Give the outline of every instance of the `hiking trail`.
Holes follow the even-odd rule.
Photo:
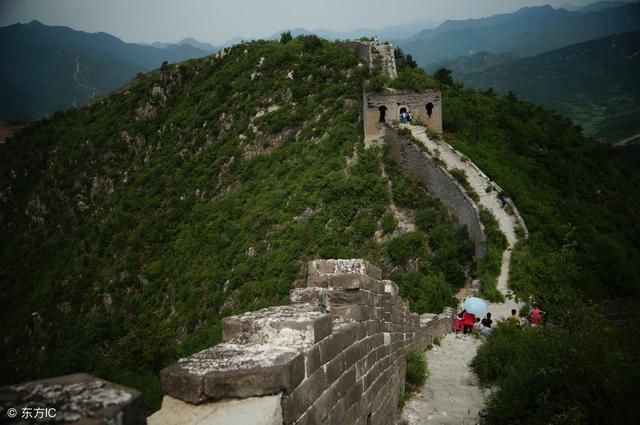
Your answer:
[[[410,425],[425,424],[479,424],[479,415],[489,391],[480,387],[477,378],[469,366],[478,348],[482,344],[482,339],[471,334],[466,335],[449,333],[442,340],[440,345],[425,353],[430,374],[421,392],[408,401],[402,413],[402,419]],[[526,229],[514,205],[508,200],[515,213],[511,214],[503,208],[496,194],[502,190],[484,174],[475,164],[444,141],[433,140],[427,135],[424,126],[401,124],[401,128],[408,128],[416,139],[442,160],[448,169],[458,168],[465,171],[469,185],[479,196],[478,206],[487,209],[493,214],[508,242],[507,248],[503,253],[501,270],[497,283],[497,288],[505,297],[505,303],[489,303],[487,312],[491,312],[494,323],[509,316],[512,309],[519,310],[523,303],[516,303],[511,297],[508,285],[512,249],[517,241],[516,228],[519,224]],[[492,191],[486,191],[491,185]]]

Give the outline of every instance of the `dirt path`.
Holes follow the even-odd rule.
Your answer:
[[[402,412],[402,419],[411,424],[435,424],[468,425],[478,423],[479,415],[487,391],[480,388],[476,376],[468,366],[482,340],[471,335],[449,334],[442,339],[440,347],[436,346],[426,353],[430,376],[422,390],[409,401]]]
[[[408,424],[479,424],[479,415],[487,392],[479,387],[476,378],[468,364],[474,356],[482,340],[470,335],[448,334],[443,340],[441,345],[426,353],[427,359],[431,373],[420,395],[411,399],[403,410],[402,417]],[[502,208],[496,195],[500,188],[487,192],[487,186],[497,187],[477,166],[445,142],[432,140],[428,137],[423,127],[402,125],[411,130],[413,136],[446,164],[448,169],[458,168],[465,171],[470,185],[480,198],[479,205],[492,212],[508,242],[508,248],[503,252],[501,272],[498,278],[497,288],[508,298],[505,303],[490,303],[487,310],[492,313],[494,321],[509,317],[511,309],[518,309],[522,306],[511,299],[508,284],[512,249],[517,240],[515,229],[518,224],[526,228],[517,213],[517,209],[512,205],[516,213],[512,215]]]
[[[79,60],[80,56],[76,56],[75,60],[76,64],[76,69],[73,75],[73,78],[77,85],[80,87],[91,91],[91,95],[90,99],[94,99],[96,94],[96,87],[90,87],[79,81],[78,76],[78,75],[80,71],[80,64]]]
[[[638,139],[640,139],[640,134],[635,134],[635,135],[630,137],[623,140],[617,141],[619,142],[614,143],[613,147],[622,147],[629,143]]]

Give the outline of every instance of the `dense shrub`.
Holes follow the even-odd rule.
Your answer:
[[[415,232],[397,237],[390,242],[387,247],[387,252],[392,262],[399,265],[404,264],[411,259],[421,257],[426,245],[426,237],[421,233]]]
[[[406,353],[406,361],[407,365],[406,370],[406,384],[409,389],[414,391],[424,385],[429,373],[427,363],[423,353],[415,348],[409,348]]]
[[[570,331],[561,327],[537,328],[524,328],[502,325],[497,326],[485,344],[481,346],[472,364],[483,385],[498,385],[499,389],[490,397],[486,409],[486,424],[503,424],[507,423],[530,424],[550,423],[605,424],[636,423],[640,417],[640,405],[636,402],[635,390],[640,374],[637,366],[639,345],[637,327],[623,329],[610,327],[599,317],[584,311],[579,319],[586,325]],[[622,343],[620,332],[626,333],[627,341]]]
[[[398,222],[393,212],[388,212],[383,215],[381,224],[382,228],[384,234],[388,234],[393,232],[396,228],[398,224]]]

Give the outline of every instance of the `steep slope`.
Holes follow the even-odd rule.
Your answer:
[[[584,128],[586,134],[612,142],[640,133],[640,73],[640,31],[612,36],[567,47],[510,63],[499,65],[479,73],[454,73],[454,77],[466,85],[485,89],[491,87],[501,94],[511,91],[524,99],[539,103],[556,110],[569,117]]]
[[[446,22],[434,30],[424,32],[409,40],[401,40],[396,43],[415,58],[419,65],[428,68],[440,62],[483,51],[494,53],[508,53],[523,57],[535,55],[543,52],[621,32],[640,30],[640,3],[586,13],[570,12],[563,9],[554,9],[549,6],[525,8],[514,13],[476,20]]]
[[[0,118],[27,118],[40,117],[61,109],[82,103],[108,91],[120,87],[138,73],[157,68],[165,61],[176,62],[209,54],[186,44],[161,49],[122,42],[117,38],[104,33],[91,34],[64,27],[50,27],[35,21],[28,24],[17,24],[0,28],[0,55],[6,59],[0,72]]]
[[[150,410],[158,407],[157,371],[178,357],[215,344],[220,338],[220,321],[223,316],[285,302],[307,259],[364,257],[384,267],[386,275],[394,274],[417,311],[441,311],[465,280],[465,269],[472,269],[473,246],[463,230],[456,230],[444,209],[374,149],[364,151],[360,117],[363,82],[369,71],[352,54],[316,37],[301,37],[289,43],[257,42],[233,47],[225,57],[197,59],[138,77],[127,90],[115,93],[90,106],[58,114],[24,130],[19,137],[0,146],[0,239],[0,300],[2,309],[2,383],[83,370],[143,390]],[[406,234],[398,231],[389,196],[415,224],[417,231]],[[376,230],[385,234],[384,243],[377,242]]]

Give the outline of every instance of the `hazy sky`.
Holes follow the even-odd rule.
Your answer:
[[[175,41],[191,36],[203,41],[217,43],[227,40],[235,36],[264,37],[282,29],[301,27],[311,29],[322,28],[344,31],[361,27],[376,28],[419,20],[431,20],[460,19],[493,15],[497,13],[512,12],[524,6],[549,4],[556,7],[566,4],[586,4],[597,0],[402,0],[398,1],[380,0],[0,0],[0,26],[36,19],[48,25],[62,25],[90,32],[104,31],[130,42]]]

